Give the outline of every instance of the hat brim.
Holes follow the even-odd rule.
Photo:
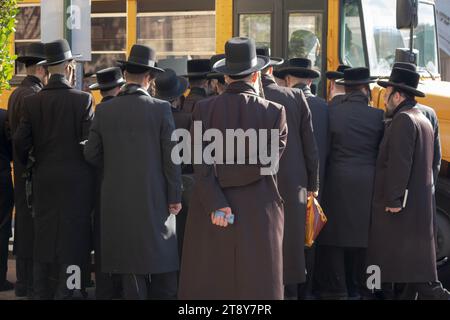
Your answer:
[[[314,79],[320,78],[322,74],[318,71],[311,69],[300,67],[286,67],[278,70],[277,73],[279,76],[276,77],[280,78],[284,78],[288,75],[290,75],[301,78]]]
[[[216,72],[212,72],[207,74],[207,79],[219,79],[224,77],[224,75]]]
[[[326,78],[330,80],[342,79],[344,77],[344,73],[343,72],[333,71],[329,71],[327,72],[326,73]]]
[[[269,66],[278,66],[283,64],[284,63],[284,59],[283,58],[275,57],[270,57],[270,61]]]
[[[255,72],[259,71],[269,66],[270,62],[270,58],[265,56],[259,56],[258,54],[256,63],[253,67],[243,70],[235,70],[231,69],[226,66],[226,58],[220,60],[215,63],[212,70],[220,74],[232,76],[241,76],[254,73]]]
[[[205,78],[206,80],[208,73],[209,75],[210,71],[206,72],[195,72],[189,73],[185,75],[182,76],[189,79],[198,79]]]
[[[160,90],[156,90],[156,95],[154,96],[158,99],[168,101],[172,101],[183,95],[186,91],[189,85],[189,84],[187,79],[183,77],[178,77],[179,83],[178,89],[177,87],[176,90],[172,90],[169,92],[165,92]]]
[[[344,86],[352,86],[363,85],[373,83],[375,83],[378,78],[376,77],[370,77],[367,79],[357,80],[353,80],[337,79],[335,82],[336,84]]]
[[[75,59],[79,58],[83,56],[80,54],[75,54],[77,55],[73,55],[69,58],[64,59],[55,61],[48,62],[47,60],[40,61],[37,65],[41,65],[50,66],[60,64],[66,61],[77,60]]]
[[[393,87],[409,93],[417,97],[421,97],[422,98],[426,96],[423,92],[414,88],[413,87],[402,84],[396,83],[389,81],[378,81],[377,84],[382,87],[385,88],[389,87]]]
[[[159,67],[154,67],[143,64],[122,60],[117,60],[115,61],[125,67],[128,65],[140,67],[149,71],[152,71],[161,73],[165,72],[164,69],[158,68]]]
[[[127,82],[123,79],[119,80],[121,81],[112,82],[104,84],[95,83],[89,86],[89,89],[92,90],[108,90],[121,86]]]
[[[45,60],[46,59],[42,57],[32,56],[21,56],[17,58],[16,61],[22,63],[26,63],[36,61],[36,64]]]

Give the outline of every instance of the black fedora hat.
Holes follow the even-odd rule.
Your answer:
[[[117,67],[112,67],[105,69],[101,70],[96,73],[97,82],[88,87],[92,90],[109,90],[121,86],[125,83],[121,70]]]
[[[352,86],[368,84],[373,83],[376,81],[377,77],[374,77],[370,76],[370,71],[368,68],[364,67],[358,67],[356,68],[351,68],[344,70],[344,77],[345,78],[336,80],[336,84],[346,86]]]
[[[256,50],[257,55],[261,56],[265,56],[270,58],[270,62],[269,66],[278,66],[282,64],[283,64],[284,60],[283,58],[275,57],[271,57],[271,55],[270,48],[266,47],[258,47]]]
[[[394,68],[391,73],[390,77],[388,81],[377,81],[378,85],[385,88],[389,87],[393,87],[400,90],[418,97],[425,97],[425,94],[417,89],[420,79],[420,74],[414,71],[408,69],[400,68]]]
[[[327,71],[326,74],[326,78],[330,80],[333,80],[340,79],[344,78],[344,71],[351,68],[350,66],[344,65],[340,64],[342,65],[339,65],[336,71]]]
[[[287,65],[283,67],[278,70],[277,74],[279,78],[284,78],[288,75],[290,75],[301,78],[313,79],[320,78],[321,75],[319,71],[312,69],[312,63],[310,59],[302,58],[293,58],[287,61]]]
[[[26,46],[24,54],[20,56],[15,60],[18,62],[23,63],[27,66],[33,65],[45,60],[46,59],[44,47],[44,44],[40,42],[33,42]]]
[[[400,68],[410,70],[410,71],[417,72],[417,67],[416,65],[412,63],[402,62],[395,62],[392,68]]]
[[[216,72],[214,70],[207,75],[208,80],[209,79],[216,79],[220,81],[218,82],[224,83],[224,75]],[[225,58],[225,54],[215,54],[217,55],[213,55],[210,59],[210,64],[211,70],[216,62]]]
[[[164,70],[160,68],[156,67],[156,54],[155,50],[148,46],[136,44],[134,44],[131,49],[127,60],[118,60],[116,61],[124,67],[128,72],[133,73],[142,73],[148,71],[160,72],[164,72]]]
[[[256,46],[254,40],[248,38],[238,37],[237,38],[233,38],[227,41],[225,45],[225,58],[218,61],[214,64],[213,69],[216,72],[227,75],[234,76],[242,76],[251,74],[254,72],[259,71],[265,68],[269,65],[270,61],[269,57],[261,56],[257,56],[256,51]]]
[[[186,78],[175,75],[177,74],[171,69],[165,69],[165,72],[157,75],[155,82],[156,98],[167,101],[172,101],[184,94],[188,87],[188,82]]]
[[[195,59],[191,60],[187,60],[187,74],[184,76],[190,79],[199,79],[206,78],[209,73],[211,73],[210,59]]]
[[[40,65],[55,65],[81,57],[81,55],[73,55],[70,48],[69,44],[66,39],[61,39],[55,41],[44,44],[44,50],[46,59],[38,63]]]

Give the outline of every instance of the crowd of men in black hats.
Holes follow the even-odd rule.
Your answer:
[[[155,50],[143,45],[134,45],[127,59],[96,73],[96,83],[89,86],[89,90],[100,90],[103,99],[95,108],[91,94],[73,88],[76,57],[65,40],[29,45],[25,54],[16,60],[26,66],[27,76],[10,97],[7,112],[0,112],[0,186],[0,290],[10,290],[15,287],[5,279],[13,206],[15,206],[14,239],[17,277],[16,296],[37,299],[71,299],[78,288],[84,294],[90,278],[91,252],[95,252],[96,299],[408,299],[450,299],[437,279],[435,245],[436,238],[434,190],[441,160],[437,117],[432,109],[417,103],[416,98],[425,96],[418,88],[420,76],[413,64],[396,63],[389,80],[377,82],[385,89],[386,112],[371,106],[371,84],[376,81],[367,68],[343,66],[326,74],[329,84],[329,102],[313,94],[311,87],[322,75],[311,66],[311,61],[302,57],[286,60],[270,56],[268,48],[256,48],[254,40],[234,37],[226,43],[224,54],[188,61],[186,75],[179,76],[172,70],[157,67]],[[278,130],[279,171],[270,175],[262,175],[259,169],[265,164],[233,164],[226,161],[175,164],[170,156],[177,143],[172,137],[175,129],[191,130],[192,140],[197,142],[192,123],[199,120],[203,129],[215,129],[223,133],[230,129]],[[312,248],[305,248],[306,203],[309,197],[316,197],[322,205],[328,221]],[[79,267],[82,275],[81,288],[68,287],[71,266]],[[378,266],[382,287],[368,285],[368,266]],[[10,172],[10,162],[14,162],[14,193]],[[230,159],[226,149],[220,160]]]

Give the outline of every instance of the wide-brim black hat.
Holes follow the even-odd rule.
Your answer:
[[[44,50],[46,59],[38,63],[38,65],[46,65],[48,66],[60,64],[66,61],[74,60],[82,56],[79,54],[73,55],[68,42],[64,39],[60,39],[55,41],[44,44]]]
[[[221,74],[232,76],[241,76],[248,75],[261,70],[265,68],[269,65],[270,61],[269,57],[261,56],[257,56],[255,43],[253,39],[239,37],[230,39],[225,45],[225,58],[218,61],[213,65],[213,70]]]
[[[210,64],[211,70],[212,70],[215,63],[225,58],[225,54],[215,54],[217,55],[213,55],[210,59]],[[216,72],[214,71],[211,72],[207,74],[207,79],[216,79],[222,81],[224,81],[224,75]]]
[[[144,45],[134,44],[131,49],[128,60],[117,60],[117,62],[123,66],[128,72],[133,73],[141,73],[148,71],[152,71],[157,73],[164,72],[164,70],[160,68],[156,67],[156,52],[150,47]]]
[[[183,76],[186,77],[190,79],[202,79],[206,78],[209,73],[211,73],[210,59],[195,59],[191,60],[187,60],[187,74]]]
[[[97,82],[89,86],[89,89],[94,90],[100,90],[104,91],[112,89],[121,86],[125,84],[125,80],[119,67],[112,67],[105,69],[101,70],[96,73]]]
[[[25,49],[25,53],[17,58],[16,61],[28,65],[33,65],[45,60],[46,59],[44,47],[44,44],[40,42],[33,42],[28,45]]]
[[[340,79],[344,78],[344,72],[346,69],[350,69],[352,67],[345,65],[339,65],[336,71],[327,71],[326,74],[326,78],[330,80],[333,80]]]
[[[270,48],[266,47],[260,47],[256,49],[256,52],[258,54],[256,55],[269,57],[270,61],[269,66],[278,66],[284,63],[284,59],[279,57],[272,57],[271,55]]]
[[[318,71],[312,68],[312,64],[311,60],[304,58],[291,58],[285,67],[281,67],[277,72],[277,78],[284,78],[288,75],[291,75],[295,77],[309,79],[316,79],[321,77],[321,73]]]
[[[346,86],[355,86],[368,84],[376,82],[377,77],[371,76],[370,75],[370,70],[367,68],[363,67],[359,67],[357,68],[349,68],[344,70],[344,77],[345,78],[336,80],[336,84]]]
[[[420,74],[411,70],[407,69],[399,68],[394,68],[391,73],[390,77],[388,81],[381,80],[377,82],[378,85],[385,88],[389,87],[393,87],[417,97],[426,97],[425,93],[417,89],[420,79]]]
[[[162,100],[168,101],[172,101],[183,95],[186,91],[189,85],[188,80],[184,77],[177,76],[175,72],[171,69],[166,69],[164,73],[158,74],[155,81],[155,89],[156,93],[155,97]]]

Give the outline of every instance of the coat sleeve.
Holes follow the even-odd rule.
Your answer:
[[[103,167],[103,143],[102,136],[100,128],[100,118],[98,110],[96,114],[92,123],[88,136],[88,140],[84,148],[84,156],[87,162],[97,167]]]
[[[387,170],[385,182],[385,197],[386,201],[385,206],[392,208],[400,208],[403,206],[403,202],[410,178],[417,136],[417,130],[412,119],[407,114],[400,114],[392,122],[389,135],[388,150],[388,157]]]
[[[171,111],[171,107],[168,103],[162,108],[163,112],[160,139],[161,141],[162,158],[163,164],[163,169],[167,184],[168,204],[181,203],[181,187],[182,183],[181,178],[181,166],[174,163],[171,156],[173,148],[176,147],[177,141],[172,141],[172,135],[175,128],[173,116]]]
[[[433,166],[433,170],[434,184],[436,184],[439,174],[441,165],[442,155],[440,139],[439,126],[438,120],[436,115],[435,114],[435,119],[436,119],[434,127],[434,147]]]
[[[215,173],[215,169],[213,165],[208,165],[202,162],[201,164],[193,162],[194,175],[195,182],[197,186],[196,190],[199,194],[199,198],[205,210],[208,214],[216,210],[230,206],[220,186]],[[192,148],[192,156],[197,148],[203,152],[205,146],[202,137],[196,137],[193,123],[197,120],[201,122],[201,118],[199,108],[196,108],[192,116],[193,122],[191,126]]]
[[[312,122],[311,112],[308,104],[304,95],[303,94],[296,100],[300,107],[301,115],[301,120],[300,135],[303,147],[304,153],[304,157],[308,180],[307,185],[307,190],[314,192],[319,190],[319,157],[317,145],[315,138],[314,133]]]
[[[87,140],[90,132],[90,129],[94,116],[93,100],[91,95],[89,93],[88,98],[88,100],[85,107],[82,119],[81,134],[81,141]]]
[[[29,154],[33,146],[33,138],[31,118],[30,109],[29,109],[32,104],[30,101],[32,97],[24,98],[23,112],[20,120],[19,125],[13,137],[13,142],[16,153],[20,162],[25,166],[28,160]]]

